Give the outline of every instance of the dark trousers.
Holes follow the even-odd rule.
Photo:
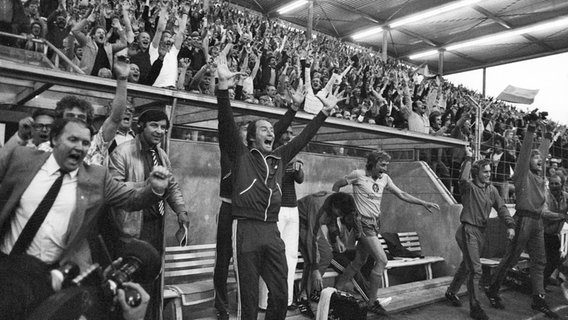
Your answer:
[[[308,261],[309,252],[308,251],[313,249],[311,244],[307,243],[307,236],[308,230],[301,224],[299,234],[299,249],[304,259],[304,263],[300,288],[300,293],[305,292],[308,297],[311,295],[314,290],[312,287],[312,270],[318,270],[322,277],[325,273],[331,262],[333,255],[331,246],[322,234],[313,241],[317,241],[319,260],[318,262],[312,261]]]
[[[218,217],[217,225],[216,248],[216,257],[213,277],[215,294],[215,301],[214,306],[220,314],[225,314],[229,313],[228,301],[227,284],[228,272],[231,256],[232,258],[232,204],[222,201]]]
[[[248,320],[256,320],[258,315],[259,275],[264,279],[268,289],[268,304],[265,319],[276,320],[285,320],[287,310],[287,266],[285,254],[285,245],[281,238],[276,222],[266,222],[257,220],[235,219],[233,223],[233,249],[235,253],[234,265],[237,276],[238,294],[238,308],[237,315],[239,319]]]
[[[482,228],[468,224],[462,224],[456,232],[455,238],[462,253],[463,257],[462,261],[458,268],[450,285],[448,291],[453,293],[457,293],[464,281],[467,281],[467,286],[469,297],[470,307],[479,306],[478,295],[479,297],[479,283],[482,273],[482,266],[480,260],[480,253],[484,243],[485,237],[485,228]]]
[[[150,215],[145,212],[141,231],[140,240],[146,241],[156,248],[156,249],[161,256],[164,251],[164,218],[153,215]],[[161,276],[151,282],[143,283],[141,284],[150,296],[150,298],[145,318],[147,320],[159,319],[161,311],[161,296],[162,292],[161,287]]]
[[[546,255],[546,265],[544,271],[544,276],[543,276],[545,283],[549,279],[551,275],[554,271],[561,263],[561,255],[560,251],[561,245],[560,238],[558,234],[544,234],[545,247]]]
[[[512,267],[517,263],[521,253],[526,249],[530,257],[529,265],[531,282],[533,295],[545,294],[543,282],[543,273],[546,263],[546,259],[544,243],[544,231],[542,219],[537,216],[527,216],[521,211],[517,211],[514,217],[516,223],[515,236],[512,241],[508,243],[505,255],[502,259],[495,274],[493,275],[489,291],[496,293],[498,292],[502,283],[506,276],[507,270]]]
[[[364,276],[362,271],[367,270],[370,272],[374,265],[374,261],[372,257],[368,257],[367,262],[363,266],[360,271],[356,272],[353,278],[359,286],[363,292],[359,292],[367,302],[370,292],[370,284],[368,279]],[[356,250],[351,249],[341,253],[334,251],[333,254],[333,260],[337,262],[341,267],[340,269],[336,264],[332,264],[332,266],[336,271],[341,272],[355,259],[356,254]]]

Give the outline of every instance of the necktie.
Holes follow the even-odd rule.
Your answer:
[[[152,158],[153,164],[153,168],[160,165],[160,163],[159,163],[156,151],[154,149],[150,149],[151,151]],[[163,199],[158,202],[158,210],[160,215],[163,216],[165,212],[164,203]]]
[[[50,210],[61,188],[63,179],[66,173],[60,169],[58,172],[59,176],[52,185],[26,224],[18,238],[10,254],[11,255],[24,254],[27,250]]]

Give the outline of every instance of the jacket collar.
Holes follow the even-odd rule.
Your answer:
[[[276,155],[272,153],[270,153],[266,155],[264,155],[261,151],[256,148],[251,148],[249,149],[250,153],[256,152],[255,151],[259,153],[262,157],[266,159],[267,158],[274,158],[278,160],[282,159],[281,158],[281,157]]]

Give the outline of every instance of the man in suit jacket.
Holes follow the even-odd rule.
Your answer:
[[[5,261],[16,258],[12,251],[26,225],[53,182],[59,177],[61,171],[64,176],[61,188],[29,246],[24,250],[25,254],[35,257],[47,265],[54,265],[75,261],[83,271],[90,263],[90,250],[88,240],[92,238],[98,220],[105,205],[123,207],[133,210],[145,207],[163,198],[168,182],[169,171],[162,167],[155,168],[144,186],[140,188],[134,188],[113,179],[107,169],[101,166],[84,164],[83,160],[90,145],[92,131],[85,123],[78,119],[59,119],[54,122],[49,136],[53,147],[53,153],[44,152],[24,147],[18,147],[0,161],[0,260]]]
[[[136,138],[117,146],[111,155],[109,163],[109,169],[115,179],[135,186],[143,184],[154,166],[158,165],[170,168],[171,164],[164,150],[158,147],[169,127],[169,121],[166,114],[162,111],[156,110],[148,110],[141,114],[138,120],[138,134]],[[134,237],[148,242],[154,246],[160,253],[164,252],[165,201],[177,215],[180,228],[184,231],[189,228],[189,220],[184,200],[178,184],[174,177],[170,176],[167,187],[168,193],[167,200],[153,206],[149,206],[140,211],[125,210],[113,208],[113,218],[120,237]],[[149,306],[151,311],[147,313],[146,319],[159,319],[159,302],[156,298],[160,296],[161,290],[160,282],[157,278],[153,283],[143,283],[144,287],[152,296]]]
[[[67,227],[58,237],[49,239],[47,246],[41,243],[47,239],[34,239],[26,253],[37,257],[49,264],[73,261],[84,267],[89,261],[85,259],[85,241],[94,229],[92,227],[100,215],[101,207],[108,205],[136,210],[150,205],[161,199],[167,186],[169,173],[164,167],[156,168],[150,176],[149,183],[138,189],[114,180],[106,168],[100,166],[84,164],[83,160],[89,147],[92,133],[85,123],[76,119],[57,119],[51,132],[51,141],[54,147],[53,154],[23,147],[16,148],[11,155],[0,162],[0,250],[5,254],[9,254],[14,243],[30,215],[18,217],[18,215],[28,199],[37,203],[41,200],[49,187],[44,190],[36,188],[36,177],[41,171],[54,170],[52,174],[60,168],[67,172],[60,192],[51,210],[70,211],[66,221],[62,221]],[[44,232],[42,223],[37,235],[53,230],[53,226],[48,226]],[[72,193],[64,193],[67,189],[68,185],[76,190]],[[52,212],[50,211],[44,223],[48,223]],[[27,199],[29,192],[33,197]],[[18,226],[14,224],[24,222]],[[45,237],[52,236],[45,233]]]
[[[125,182],[130,185],[138,186],[144,183],[154,164],[152,152],[156,154],[158,164],[170,169],[171,164],[165,151],[158,146],[165,135],[169,126],[169,120],[164,112],[156,110],[148,110],[140,115],[138,122],[138,133],[136,138],[117,146],[110,157],[109,170],[116,180]],[[114,218],[121,236],[131,236],[151,243],[159,252],[163,251],[163,226],[164,220],[157,205],[147,207],[142,211],[114,210]],[[170,176],[168,183],[168,197],[166,201],[177,215],[181,227],[189,224],[186,206],[179,185],[173,176]]]

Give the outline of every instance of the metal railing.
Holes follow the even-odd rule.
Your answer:
[[[39,39],[32,38],[30,39],[26,36],[9,33],[4,32],[0,32],[0,36],[7,37],[11,37],[17,39],[28,41],[33,41],[31,42],[42,44],[43,46],[42,60],[54,69],[59,69],[59,59],[61,59],[72,68],[74,72],[81,74],[86,74],[76,65],[60,50],[51,43],[43,38]],[[50,60],[48,56],[48,48],[55,53],[55,63]]]

